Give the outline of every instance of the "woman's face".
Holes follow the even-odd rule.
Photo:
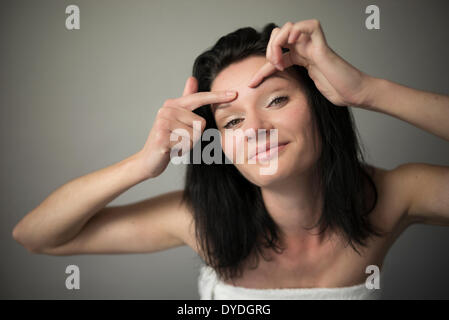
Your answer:
[[[292,70],[279,71],[267,78],[255,88],[250,88],[246,85],[252,77],[267,60],[261,56],[252,56],[231,65],[221,71],[214,80],[211,86],[211,91],[234,90],[238,93],[237,98],[229,103],[212,105],[212,109],[217,126],[221,134],[221,142],[224,153],[247,179],[258,186],[266,186],[301,173],[311,168],[319,157],[320,146],[318,134],[313,125],[311,112],[306,95],[300,84],[291,73]],[[266,143],[270,143],[271,128],[276,130],[278,145],[286,144],[278,149],[274,148],[269,151],[270,158],[264,159],[251,158],[257,150],[257,145],[262,145],[264,151]],[[259,132],[266,131],[266,141]],[[314,134],[318,145],[314,146]],[[270,173],[261,174],[263,170]]]

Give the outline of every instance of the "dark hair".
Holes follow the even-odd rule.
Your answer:
[[[254,257],[257,265],[258,259],[257,253],[262,253],[262,246],[278,251],[283,250],[280,244],[280,230],[267,211],[263,201],[260,188],[249,181],[231,164],[224,164],[225,156],[222,150],[222,163],[194,164],[192,160],[196,148],[204,149],[207,145],[200,139],[201,143],[197,143],[190,153],[190,162],[187,168],[183,200],[192,211],[195,224],[195,233],[197,242],[206,258],[205,263],[214,268],[223,279],[229,279],[241,274],[244,262],[249,258]],[[322,144],[321,154],[316,166],[319,173],[320,186],[324,201],[323,210],[316,226],[320,226],[320,235],[328,228],[340,232],[356,252],[360,254],[354,243],[366,246],[365,238],[380,234],[368,220],[368,216],[377,203],[377,192],[375,184],[364,169],[364,159],[359,145],[353,118],[347,107],[335,106],[320,93],[304,67],[295,65],[291,67],[304,87],[315,123],[318,127]],[[197,57],[193,67],[193,75],[198,81],[198,92],[209,91],[214,78],[227,66],[251,56],[265,56],[268,42],[273,28],[277,27],[274,23],[266,24],[261,33],[250,27],[242,28],[220,38],[214,46]],[[206,105],[193,111],[206,119],[205,131],[209,128],[217,128],[210,106]],[[284,47],[283,52],[289,51]]]

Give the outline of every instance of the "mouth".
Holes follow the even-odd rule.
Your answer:
[[[290,142],[282,142],[274,145],[270,145],[269,141],[265,146],[266,147],[260,146],[261,150],[259,152],[258,148],[256,149],[248,159],[249,160],[253,160],[255,159],[260,160],[264,160],[273,156],[275,152],[276,153],[284,149],[289,143]]]

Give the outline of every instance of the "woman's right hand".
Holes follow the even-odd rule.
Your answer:
[[[182,97],[175,99],[168,99],[158,111],[156,118],[147,140],[139,155],[143,165],[143,169],[147,178],[153,178],[159,176],[166,168],[170,160],[171,149],[180,142],[179,138],[180,134],[173,132],[176,129],[183,129],[187,131],[189,136],[187,137],[190,141],[190,146],[188,150],[192,148],[200,137],[206,125],[206,120],[192,111],[197,108],[204,105],[215,103],[222,103],[234,100],[237,94],[233,90],[233,95],[226,95],[226,91],[208,92],[197,92],[198,88],[197,78],[190,76],[187,80]],[[193,121],[200,121],[202,130],[194,135]],[[174,141],[170,141],[170,137],[172,133],[178,138]]]

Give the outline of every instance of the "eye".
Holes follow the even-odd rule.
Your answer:
[[[271,106],[272,104],[277,105],[281,104],[283,102],[288,100],[288,96],[278,96],[271,101],[269,105]],[[222,126],[226,129],[227,129],[233,126],[239,122],[236,123],[235,121],[240,120],[242,119],[238,118],[237,118],[230,121],[224,126]]]
[[[274,102],[275,105],[277,105],[284,101],[288,100],[288,97],[286,96],[281,96],[274,98],[270,103],[271,106]]]
[[[225,129],[229,129],[227,128],[234,126],[232,125],[237,124],[233,121],[240,120],[239,118],[235,119],[234,119],[228,122],[224,127]]]

